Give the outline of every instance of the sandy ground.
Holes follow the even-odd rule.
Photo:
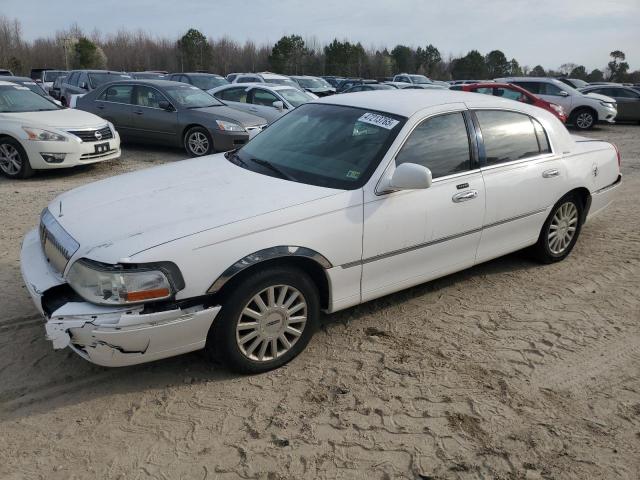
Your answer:
[[[21,237],[37,223],[39,211],[58,193],[97,179],[184,158],[182,152],[128,147],[121,161],[67,172],[49,173],[21,183],[0,179],[1,224],[0,249],[0,479],[81,479],[90,478],[131,479],[346,479],[350,478],[385,479],[638,479],[640,475],[640,217],[638,213],[640,182],[640,126],[600,127],[588,135],[616,142],[623,153],[625,178],[617,203],[586,226],[572,255],[559,265],[540,266],[519,253],[325,318],[321,329],[304,353],[283,369],[259,376],[239,377],[206,363],[198,353],[136,367],[109,370],[93,366],[67,350],[54,351],[45,339],[43,325],[22,284],[18,260]]]

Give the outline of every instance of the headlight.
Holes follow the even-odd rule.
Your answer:
[[[225,121],[220,120],[216,120],[216,123],[219,129],[224,131],[243,132],[246,130],[240,125],[236,123]]]
[[[161,268],[153,269],[159,265],[144,266],[140,268],[127,269],[120,266],[105,265],[85,259],[80,259],[72,265],[67,276],[67,280],[72,288],[87,301],[98,304],[113,305],[122,305],[161,300],[169,298],[173,295],[175,286],[183,289],[184,283],[176,266],[170,263],[177,273],[179,285],[172,285],[165,269]]]
[[[22,128],[27,134],[29,140],[40,141],[68,141],[68,138],[62,135],[46,130],[31,127],[23,126]]]
[[[611,102],[602,101],[600,102],[602,106],[610,108],[616,108],[616,104]]]

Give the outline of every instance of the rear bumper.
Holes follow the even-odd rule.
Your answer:
[[[623,177],[619,174],[618,177],[614,183],[592,193],[591,196],[591,202],[587,218],[589,220],[601,212],[612,203],[615,198],[616,192],[620,185]]]
[[[173,307],[171,309],[143,314],[144,306],[114,307],[99,306],[79,299],[52,303],[61,305],[48,314],[43,305],[43,298],[59,295],[54,287],[64,286],[66,282],[48,263],[41,249],[37,229],[27,234],[23,242],[21,253],[21,269],[26,287],[36,307],[46,320],[45,329],[47,337],[52,343],[54,349],[70,348],[86,360],[99,365],[111,367],[133,365],[169,357],[204,348],[208,332],[221,306],[207,307],[200,305],[187,308]]]

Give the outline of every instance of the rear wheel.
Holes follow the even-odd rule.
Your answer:
[[[33,169],[32,169],[27,155],[20,143],[13,139],[8,137],[0,138],[0,171],[6,176],[10,178],[18,178],[22,179],[27,178],[33,175]]]
[[[306,346],[316,330],[319,320],[319,296],[317,288],[308,275],[301,270],[291,267],[272,267],[251,275],[232,287],[232,291],[222,302],[222,309],[215,320],[208,336],[206,349],[209,356],[223,362],[233,370],[244,373],[260,373],[280,367],[296,357]]]
[[[204,127],[192,127],[186,132],[184,139],[184,145],[187,152],[190,156],[195,157],[207,155],[213,152],[213,142],[210,134]]]
[[[537,258],[544,263],[552,263],[560,261],[568,256],[577,241],[582,225],[583,206],[581,200],[574,195],[569,195],[562,198],[553,208],[541,230],[537,244],[534,247],[534,252]]]
[[[597,121],[597,116],[593,110],[586,108],[581,108],[572,114],[572,118],[571,123],[578,129],[583,130],[587,130],[593,128]]]

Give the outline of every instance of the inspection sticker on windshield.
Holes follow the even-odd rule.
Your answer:
[[[399,121],[389,117],[382,115],[369,112],[362,115],[358,120],[359,121],[370,124],[387,129],[393,129],[399,122]]]
[[[346,175],[346,177],[352,179],[357,180],[361,174],[359,171],[349,170]]]

